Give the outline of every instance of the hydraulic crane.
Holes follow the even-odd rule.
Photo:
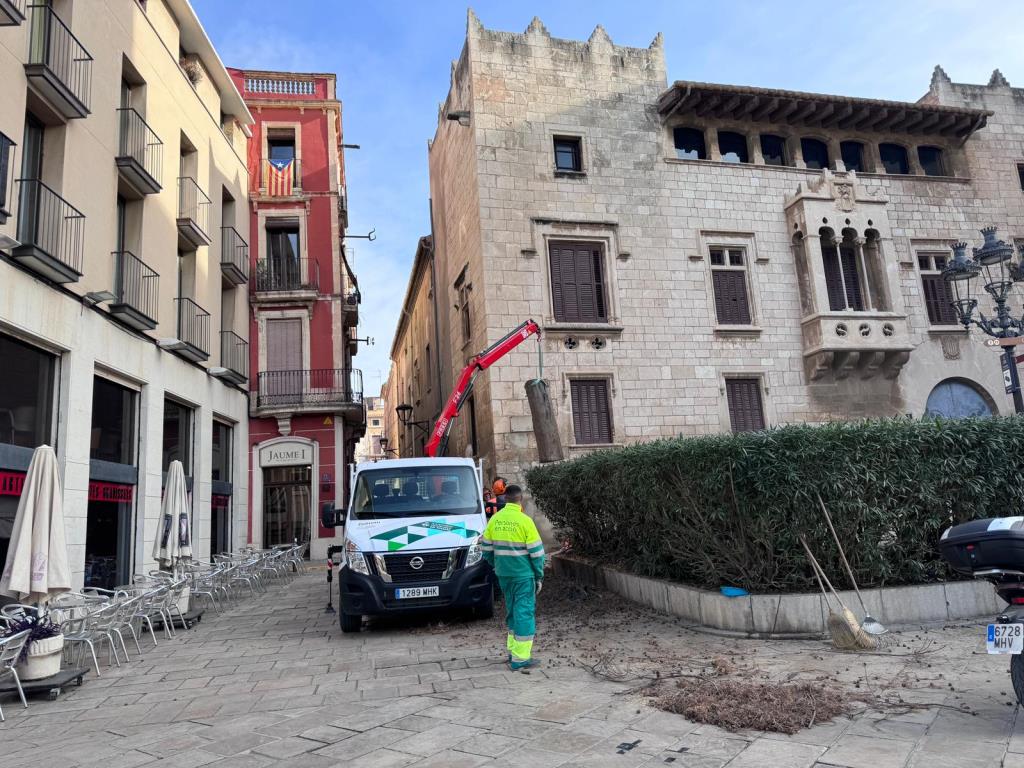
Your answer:
[[[530,337],[535,334],[540,342],[540,329],[537,323],[531,319],[522,324],[493,345],[473,357],[462,371],[450,396],[438,420],[435,424],[425,450],[427,456],[432,457],[444,455],[452,422],[458,415],[466,399],[470,395],[477,375],[487,369]]]

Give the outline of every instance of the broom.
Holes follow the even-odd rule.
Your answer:
[[[802,535],[800,540],[813,569],[829,610],[827,623],[834,647],[841,650],[875,650],[878,646],[876,639],[864,632],[853,613],[844,604],[812,553]],[[826,583],[839,607],[839,612],[835,611],[828,593],[825,588]]]

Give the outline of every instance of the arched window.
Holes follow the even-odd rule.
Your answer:
[[[784,166],[789,165],[786,150],[785,137],[763,133],[760,137],[760,142],[763,160],[766,165]]]
[[[930,146],[921,146],[917,148],[919,161],[924,173],[929,176],[948,176],[945,166],[942,148]]]
[[[879,154],[885,172],[889,174],[910,174],[908,158],[906,149],[902,145],[887,143],[879,144]]]
[[[803,156],[805,166],[809,169],[824,169],[829,167],[829,156],[827,144],[819,140],[811,138],[801,138],[801,149]]]
[[[861,142],[853,141],[842,141],[840,147],[842,160],[847,171],[854,171],[859,173],[865,171],[864,160],[864,146]]]
[[[681,159],[707,159],[704,134],[701,130],[685,127],[676,127],[674,131],[674,143],[677,157]]]
[[[947,418],[982,418],[994,415],[994,411],[985,392],[972,382],[962,379],[946,379],[938,384],[929,395],[924,416]]]
[[[718,143],[721,160],[725,162],[742,163],[749,163],[749,158],[746,138],[743,134],[727,131],[718,131]]]

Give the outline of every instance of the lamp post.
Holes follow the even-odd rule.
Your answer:
[[[1015,283],[1024,281],[1024,269],[1011,261],[1014,255],[1014,246],[996,238],[996,227],[991,226],[980,230],[985,240],[980,248],[973,248],[973,259],[967,256],[968,243],[958,242],[953,245],[953,261],[944,268],[942,274],[945,281],[951,286],[954,298],[953,305],[960,323],[968,330],[972,324],[989,336],[1004,340],[1016,339],[1024,330],[1024,318],[1012,316],[1007,302]],[[1014,350],[1015,344],[1003,344],[1004,366],[1009,374],[1009,390],[1012,394],[1016,413],[1024,413],[1024,407]],[[977,277],[984,278],[984,291],[994,300],[995,317],[986,316],[978,307],[978,301],[974,296],[974,284]],[[1020,256],[1024,261],[1024,245]]]
[[[394,449],[388,449],[389,439],[386,437],[380,437],[378,441],[381,451],[386,459],[390,452],[394,452]]]
[[[406,402],[394,408],[397,413],[400,423],[407,428],[412,427],[420,429],[426,436],[430,434],[430,430],[431,422],[424,420],[411,420],[411,416],[414,408]]]

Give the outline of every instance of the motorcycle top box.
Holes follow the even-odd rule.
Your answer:
[[[1024,516],[979,519],[954,526],[944,532],[939,543],[941,554],[953,570],[964,575],[982,576],[993,575],[997,572],[1024,572]]]

